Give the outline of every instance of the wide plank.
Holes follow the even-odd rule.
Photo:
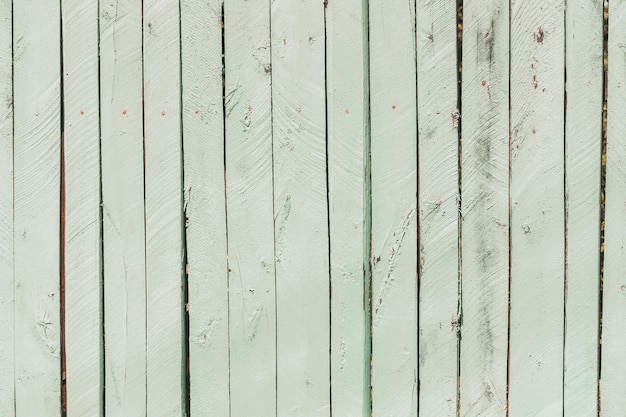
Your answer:
[[[182,107],[184,166],[184,203],[186,231],[186,248],[188,289],[190,412],[194,417],[227,416],[229,412],[228,286],[224,162],[224,129],[222,63],[222,0],[181,0],[181,29]]]
[[[15,416],[61,416],[61,296],[60,292],[61,272],[61,142],[61,75],[60,70],[61,50],[60,3],[43,0],[34,0],[30,2],[13,2],[14,126],[14,272],[15,316],[14,320],[15,338]]]
[[[78,0],[62,0],[63,52],[65,191],[65,334],[67,413],[72,416],[100,416],[103,411],[103,385],[102,304],[101,216],[100,161],[98,42],[98,11],[97,2],[85,2]]]
[[[564,210],[564,58],[564,4],[563,0],[527,1],[513,0],[511,4],[511,30],[510,107],[511,111],[510,234],[511,248],[509,398],[509,417],[550,416],[562,414],[563,404],[564,258],[565,249]]]

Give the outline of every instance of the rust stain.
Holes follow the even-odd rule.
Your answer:
[[[124,115],[126,115],[127,111],[125,110],[123,110],[122,113]]]
[[[345,114],[350,114],[350,110],[348,109],[346,109],[345,112]]]
[[[536,75],[533,75],[533,83],[534,89],[537,89],[538,85],[538,81],[537,80]]]
[[[543,27],[539,27],[538,31],[534,36],[537,43],[543,44],[544,38],[544,32],[542,28]]]
[[[81,110],[80,113],[82,115],[86,114],[85,113],[85,112]]]
[[[396,109],[396,105],[392,105],[392,109],[395,110]]]
[[[485,80],[484,79],[481,83],[481,84],[484,88],[487,84]]]
[[[248,106],[248,112],[252,113],[251,112],[253,111],[253,107],[252,106]]]
[[[196,110],[195,113],[197,116],[199,114],[199,110]]]
[[[164,111],[162,111],[161,114],[163,116],[165,116],[166,112]]]

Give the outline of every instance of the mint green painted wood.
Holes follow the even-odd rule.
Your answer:
[[[103,218],[103,232],[105,351],[105,407],[107,416],[146,416],[146,316],[144,192],[144,165],[142,115],[142,5],[132,0],[121,0],[115,3],[100,1],[100,69]]]
[[[342,2],[330,1],[326,10],[327,74],[328,165],[331,285],[331,376],[332,415],[340,416],[370,416],[370,305],[369,301],[370,273],[369,259],[370,233],[369,217],[371,213],[369,189],[369,131],[367,15],[367,2],[359,0]]]
[[[623,173],[626,162],[626,144],[623,137],[626,126],[623,112],[626,101],[625,77],[626,71],[626,57],[623,52],[626,41],[626,2],[622,0],[613,0],[609,5],[609,13],[610,19],[608,45],[608,104],[607,127],[606,179],[604,262],[602,329],[602,356],[600,398],[601,416],[621,415],[626,407],[626,385],[623,380],[626,373],[624,336],[626,329],[626,280],[624,273],[626,254],[626,178]]]
[[[6,103],[0,106],[0,274],[3,284],[0,293],[0,319],[4,323],[0,330],[0,415],[11,415],[14,411],[14,361],[15,357],[14,340],[14,298],[13,213],[13,116],[12,71],[12,2],[8,0],[0,1],[0,103]]]
[[[509,52],[509,2],[501,1],[466,0],[463,5],[463,35],[462,182],[462,334],[460,349],[460,415],[464,417],[477,416],[504,417],[506,413],[508,324],[509,218]]]
[[[511,207],[511,301],[509,384],[509,417],[547,416],[561,415],[563,405],[564,253],[564,104],[564,3],[560,0],[522,2],[514,0],[511,6],[511,175],[510,185]]]
[[[372,410],[374,416],[400,415],[416,417],[418,388],[417,339],[417,145],[415,75],[414,2],[377,0],[369,4],[371,144],[372,218],[372,292],[371,296],[372,334]]]
[[[189,354],[191,413],[194,417],[225,416],[229,415],[229,367],[227,270],[224,159],[224,127],[222,105],[222,69],[221,0],[182,0],[181,5],[181,42],[184,167],[184,180],[188,274],[189,310]]]
[[[271,35],[274,179],[274,213],[275,235],[277,327],[277,413],[278,417],[299,416],[323,417],[330,414],[330,384],[329,273],[325,130],[325,50],[324,3],[318,0],[304,0],[297,3],[277,0],[271,3]]]
[[[186,375],[184,325],[184,276],[182,231],[184,226],[182,215],[182,155],[180,89],[180,21],[178,0],[153,0],[143,2],[144,126],[146,248],[146,340],[147,415],[151,417],[170,417],[185,415]]]
[[[101,295],[102,284],[101,267],[100,194],[100,158],[98,64],[98,11],[97,2],[85,2],[78,0],[62,0],[63,27],[64,111],[65,199],[65,338],[67,410],[68,415],[89,417],[101,415],[102,405],[103,375]]]
[[[419,163],[419,221],[421,234],[420,250],[419,337],[420,386],[419,411],[421,415],[457,416],[458,335],[460,318],[458,314],[459,246],[458,226],[459,208],[458,159],[458,135],[459,111],[457,107],[457,67],[456,56],[457,34],[456,27],[457,5],[455,0],[433,2],[425,0],[417,0],[417,40]]]
[[[564,357],[564,416],[596,416],[598,412],[598,359],[600,243],[600,181],[602,141],[603,59],[603,2],[599,0],[571,0],[567,2],[566,39],[567,97],[565,138],[567,238],[566,319]]]
[[[226,169],[229,278],[229,323],[231,416],[276,415],[276,336],[273,203],[272,164],[271,69],[270,42],[270,5],[268,1],[251,2],[244,0],[237,0],[224,3],[226,88]]]
[[[15,416],[61,416],[61,370],[60,275],[60,194],[61,190],[60,163],[61,158],[60,45],[60,15],[59,2],[35,0],[29,2],[14,2],[13,16],[14,56],[14,234],[15,312]]]

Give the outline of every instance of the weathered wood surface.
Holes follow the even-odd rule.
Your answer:
[[[276,283],[277,415],[283,417],[295,415],[323,417],[330,414],[330,387],[329,268],[326,163],[325,76],[325,46],[324,3],[317,0],[306,0],[296,3],[279,0],[271,3],[272,112],[274,168],[274,214]]]
[[[326,11],[326,38],[327,126],[330,254],[331,276],[331,406],[333,415],[370,416],[370,307],[369,297],[371,273],[369,256],[370,238],[369,129],[368,52],[367,2],[353,0],[345,2],[329,2]]]
[[[142,5],[132,0],[121,0],[116,3],[100,2],[100,93],[102,176],[104,302],[105,404],[106,416],[137,416],[146,414],[146,304],[144,188],[144,155],[142,63]]]
[[[14,327],[15,359],[15,415],[60,416],[61,380],[60,262],[62,251],[61,240],[61,102],[60,61],[60,3],[36,0],[31,2],[13,2],[13,60],[14,68],[13,89],[14,203],[14,281],[15,307]]]
[[[143,1],[143,55],[145,200],[146,244],[146,341],[147,415],[152,416],[184,416],[186,404],[186,366],[184,330],[184,276],[182,232],[184,227],[182,203],[182,163],[180,73],[180,21],[178,0]]]
[[[623,380],[626,373],[626,365],[623,360],[625,351],[624,336],[626,329],[626,305],[624,297],[626,296],[626,279],[624,275],[626,263],[626,177],[623,172],[626,165],[626,143],[623,137],[626,127],[623,111],[626,101],[626,57],[623,52],[626,41],[626,1],[614,0],[609,4],[608,73],[608,95],[606,173],[606,190],[603,295],[602,313],[601,392],[600,400],[602,416],[620,415],[626,408],[626,385]]]
[[[371,256],[372,268],[371,318],[372,324],[372,409],[374,415],[393,415],[416,416],[418,391],[417,326],[417,147],[415,61],[415,2],[376,0],[369,3],[371,144],[372,242]],[[399,79],[407,81],[398,84]]]
[[[62,1],[64,116],[65,243],[65,337],[67,413],[73,416],[99,416],[103,410],[102,327],[102,285],[100,181],[99,80],[98,7],[97,2],[84,2],[76,0]]]
[[[600,219],[602,140],[603,68],[603,2],[599,0],[571,0],[567,2],[566,23],[566,67],[567,73],[565,133],[566,268],[565,306],[564,389],[564,416],[594,416],[598,414],[599,327],[600,249]]]
[[[510,228],[511,250],[509,398],[509,417],[556,415],[562,412],[563,396],[564,254],[564,104],[564,2],[560,0],[523,2],[515,0],[511,5],[511,164],[510,181],[511,213]]]
[[[420,276],[419,301],[419,378],[420,384],[419,413],[424,415],[457,416],[458,380],[458,333],[460,328],[459,295],[459,192],[458,158],[459,140],[458,130],[460,115],[458,107],[457,66],[457,3],[453,0],[435,2],[417,1],[417,58],[419,190],[418,201],[420,240],[419,254]]]
[[[462,335],[460,349],[460,415],[464,417],[475,416],[506,416],[508,323],[509,249],[509,13],[508,2],[500,1],[467,0],[463,4],[462,133],[462,194],[461,198],[462,244]]]
[[[0,329],[0,415],[9,415],[14,412],[14,381],[14,361],[15,357],[14,336],[14,264],[13,231],[13,100],[12,29],[12,2],[8,0],[0,1],[0,277],[2,277],[2,286],[0,290],[0,321],[4,324]]]
[[[229,394],[228,296],[227,247],[225,201],[224,155],[224,120],[222,92],[222,1],[182,0],[181,5],[182,108],[184,164],[184,204],[188,271],[189,363],[190,412],[194,417],[225,416],[229,414],[230,399]]]
[[[276,415],[276,315],[274,251],[273,176],[272,153],[272,127],[270,29],[270,1],[251,2],[243,0],[236,0],[224,3],[225,86],[226,178],[227,222],[229,273],[229,323],[231,416]],[[250,219],[254,219],[254,228],[250,227]]]

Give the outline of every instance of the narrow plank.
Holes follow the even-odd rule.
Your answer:
[[[221,0],[182,0],[181,5],[182,57],[182,84],[185,205],[188,272],[190,398],[193,417],[224,416],[229,415],[229,368],[227,275],[224,158],[224,126],[222,92],[222,53]]]
[[[276,261],[277,347],[277,416],[324,416],[330,414],[329,311],[329,275],[325,129],[325,46],[324,3],[317,0],[306,0],[296,3],[279,0],[271,2],[272,75],[273,119],[275,251]]]
[[[510,86],[511,126],[511,171],[510,175],[511,217],[511,253],[509,413],[511,417],[561,415],[563,405],[564,252],[564,59],[564,4],[562,0],[539,1],[525,1],[513,0],[511,4],[511,76]]]
[[[0,129],[0,275],[3,279],[3,285],[0,291],[0,319],[4,324],[0,330],[0,415],[10,415],[14,413],[14,361],[15,357],[14,346],[14,275],[13,264],[14,260],[13,251],[13,94],[12,49],[12,0],[2,0],[0,4],[0,104]]]
[[[603,78],[603,2],[599,0],[571,0],[567,2],[566,25],[566,43],[567,95],[565,144],[566,182],[567,281],[566,288],[566,319],[564,357],[564,416],[598,416],[598,346],[599,314],[600,202],[602,135]]]
[[[65,325],[67,413],[73,416],[100,416],[102,409],[102,350],[101,279],[100,176],[100,160],[98,62],[98,10],[96,2],[86,3],[79,0],[64,0],[62,4],[63,24],[64,109],[65,199],[66,203],[65,218]]]
[[[102,181],[103,207],[103,234],[105,349],[105,406],[107,416],[142,416],[146,414],[146,338],[144,196],[144,170],[142,112],[142,4],[131,0],[121,0],[115,3],[100,2],[100,66]]]
[[[15,306],[15,416],[61,416],[61,366],[60,285],[61,165],[60,34],[60,3],[43,0],[34,0],[30,2],[14,2],[13,16],[14,56],[14,240]]]
[[[144,2],[143,40],[144,88],[145,186],[146,246],[146,268],[147,376],[147,412],[149,416],[184,416],[186,407],[186,365],[184,331],[184,288],[182,194],[182,160],[180,82],[180,21],[178,0],[155,0]]]
[[[226,170],[229,278],[229,323],[231,416],[276,415],[276,333],[272,156],[271,73],[270,38],[270,5],[268,1],[251,2],[244,0],[233,0],[224,3],[224,22],[226,98]]]
[[[623,52],[626,41],[626,0],[612,0],[609,5],[608,62],[608,95],[606,171],[604,263],[602,317],[600,411],[603,416],[620,415],[626,408],[626,385],[623,381],[626,370],[624,360],[624,336],[626,329],[626,304],[624,300],[626,292],[626,278],[623,271],[626,266],[626,236],[624,232],[626,225],[626,178],[624,171],[626,164],[626,142],[622,139],[626,123],[623,116],[623,110],[626,103],[626,57]]]
[[[418,269],[417,250],[417,152],[415,32],[415,2],[401,0],[373,0],[369,5],[370,106],[371,120],[372,281],[371,307],[372,323],[372,366],[371,370],[372,410],[374,416],[416,416],[418,411],[418,336],[417,275]]]
[[[463,4],[463,80],[462,130],[463,134],[462,153],[462,295],[462,335],[460,351],[460,416],[504,416],[506,412],[508,322],[509,200],[508,195],[509,167],[509,2],[501,0],[466,0]]]
[[[421,415],[457,416],[458,335],[459,327],[458,304],[459,252],[458,219],[459,215],[458,154],[458,135],[459,113],[457,95],[457,4],[455,0],[433,2],[421,0],[417,4],[417,67],[418,75],[419,193],[420,255],[419,336],[420,386],[419,409]]]
[[[369,154],[368,45],[367,41],[368,21],[367,2],[353,0],[345,2],[330,1],[326,10],[328,157],[329,208],[331,284],[331,378],[332,415],[340,416],[370,416],[370,306],[368,293],[370,289],[370,270],[369,259],[370,233]]]

